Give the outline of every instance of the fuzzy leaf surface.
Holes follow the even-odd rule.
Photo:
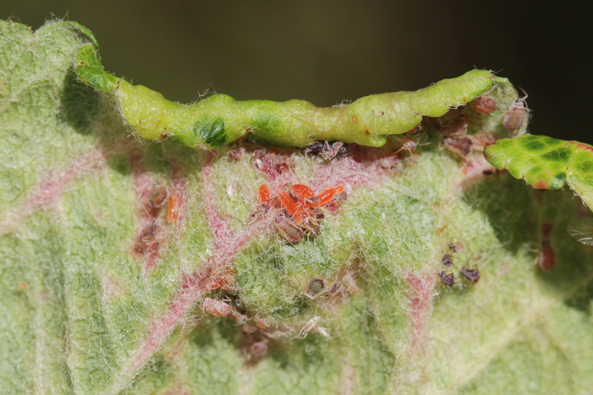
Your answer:
[[[462,160],[454,153],[439,148],[442,136],[423,136],[419,150],[396,153],[403,141],[389,138],[383,148],[355,147],[339,161],[313,158],[294,148],[264,150],[252,144],[207,151],[192,150],[173,141],[147,142],[130,134],[119,114],[115,94],[98,92],[77,80],[73,67],[80,50],[93,40],[74,23],[49,23],[35,32],[20,24],[1,22],[0,27],[0,355],[0,392],[8,394],[383,394],[387,393],[474,394],[510,393],[533,394],[587,394],[593,386],[592,250],[572,239],[565,231],[569,220],[588,215],[568,191],[538,192],[504,174],[495,175],[478,150]],[[320,233],[291,244],[281,237],[266,214],[253,221],[250,215],[258,205],[258,187],[265,182],[274,192],[287,183],[307,185],[317,193],[335,185],[344,185],[348,199],[339,207],[325,209]],[[494,88],[499,110],[491,116],[472,119],[467,134],[502,132],[497,120],[517,98],[515,89],[501,78]],[[152,191],[160,185],[177,198],[178,212],[173,221],[167,221],[167,206],[151,207]],[[205,297],[227,303],[248,322],[207,314],[200,306]],[[542,228],[557,260],[553,270],[543,273],[536,264],[543,239]],[[337,284],[334,294],[311,299],[304,295],[313,278],[323,278],[328,292]],[[477,284],[469,283],[458,271],[476,265],[482,276]],[[437,274],[444,270],[455,274],[455,286],[445,287]],[[229,149],[243,147],[247,151],[239,160],[229,160]],[[253,344],[265,342],[268,353],[256,357]],[[446,269],[441,263],[445,254],[452,255],[453,265]],[[217,288],[232,275],[229,291]]]

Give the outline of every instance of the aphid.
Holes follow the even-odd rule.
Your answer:
[[[316,155],[320,153],[324,146],[324,143],[318,142],[304,148],[305,155],[306,154],[311,154]]]
[[[453,253],[456,253],[457,251],[456,245],[452,243],[449,243],[448,246],[449,250]]]
[[[554,267],[556,262],[555,258],[555,254],[552,248],[549,240],[543,240],[542,243],[539,256],[539,264],[540,268],[544,271],[549,271]]]
[[[571,224],[567,229],[569,234],[576,240],[581,243],[585,245],[593,246],[593,219],[587,218],[575,224]]]
[[[155,221],[154,221],[144,227],[140,234],[138,238],[138,245],[140,249],[145,250],[149,246],[156,242],[156,236],[158,232],[158,226]]]
[[[232,311],[232,307],[228,304],[226,302],[210,298],[205,298],[202,302],[202,306],[204,310],[210,314],[219,317],[223,317],[228,315]]]
[[[455,152],[463,157],[465,157],[470,153],[473,146],[473,142],[469,137],[463,136],[454,136],[452,137],[447,137],[443,139],[443,144],[444,142],[445,147],[451,151]]]
[[[460,269],[460,273],[464,276],[471,282],[475,284],[476,283],[480,280],[480,273],[476,266],[475,266],[471,269]]]
[[[445,254],[442,259],[442,262],[441,262],[444,266],[448,267],[452,266],[453,262],[453,258],[449,254]]]
[[[450,287],[454,285],[454,274],[452,273],[448,274],[443,271],[441,271],[438,275],[443,283]]]
[[[169,193],[167,187],[163,185],[158,184],[153,187],[148,200],[149,204],[153,207],[158,208],[163,206],[167,201],[169,197]]]
[[[250,351],[253,356],[260,358],[266,355],[268,348],[265,342],[257,342],[253,344],[252,344],[250,348]]]
[[[235,148],[229,151],[228,154],[228,158],[233,161],[237,161],[241,159],[244,156],[245,152],[245,148],[243,147],[239,147],[241,148]]]
[[[528,96],[527,94],[522,98],[518,99],[510,105],[508,111],[504,115],[503,121],[503,125],[504,129],[510,132],[520,129],[523,124],[524,120],[525,114],[530,111],[525,102]]]
[[[477,112],[483,114],[489,114],[498,109],[497,104],[494,98],[484,95],[482,95],[470,102],[470,106]]]
[[[401,147],[395,152],[398,153],[403,150],[408,151],[409,154],[412,154],[413,151],[415,151],[418,145],[417,141],[410,138],[406,139],[405,139],[401,145]]]
[[[326,141],[323,146],[322,150],[320,151],[320,155],[326,160],[340,159],[340,158],[348,153],[348,148],[343,142],[337,141],[331,144],[331,145]]]
[[[287,241],[292,242],[296,242],[302,239],[303,234],[301,230],[297,224],[292,220],[288,218],[283,215],[278,215],[275,220],[275,224],[278,231]]]
[[[322,319],[320,316],[315,316],[307,322],[303,328],[299,331],[298,338],[305,338],[307,335]]]
[[[169,224],[174,222],[177,218],[179,214],[180,203],[180,199],[178,194],[174,192],[172,192],[169,197],[168,202],[168,206],[166,219]]]
[[[325,288],[325,283],[323,279],[324,278],[314,278],[309,282],[308,287],[304,294],[307,297],[311,299],[315,299],[319,296],[321,295]]]

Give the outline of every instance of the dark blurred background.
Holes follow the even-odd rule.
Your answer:
[[[36,29],[49,19],[64,18],[80,22],[94,32],[100,43],[103,63],[107,70],[163,93],[168,99],[190,103],[206,93],[226,93],[237,99],[305,99],[321,106],[328,106],[370,94],[422,88],[441,79],[460,75],[473,68],[492,69],[529,93],[528,103],[533,115],[530,132],[593,143],[588,120],[592,85],[588,73],[588,54],[593,47],[593,34],[588,26],[593,15],[588,9],[588,2],[415,0],[397,1],[302,0],[298,1],[200,1],[178,0],[158,1],[136,0],[79,1],[71,0],[1,0],[0,18],[19,21]]]

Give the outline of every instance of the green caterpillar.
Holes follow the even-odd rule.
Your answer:
[[[98,55],[98,42],[86,28],[84,32],[90,37],[92,43],[82,46],[76,59],[75,71],[80,80],[98,90],[114,93],[118,100],[124,116],[141,137],[151,140],[172,138],[191,148],[218,148],[246,136],[261,144],[283,146],[303,147],[320,140],[345,142],[377,147],[382,146],[386,141],[385,136],[405,133],[416,127],[422,120],[423,116],[440,117],[450,109],[470,102],[490,89],[493,84],[508,81],[483,70],[472,70],[457,78],[443,80],[429,87],[413,92],[386,93],[363,97],[345,106],[321,108],[301,99],[279,102],[264,100],[237,101],[227,95],[218,94],[193,104],[185,105],[166,100],[161,94],[142,86],[136,86],[105,71]]]

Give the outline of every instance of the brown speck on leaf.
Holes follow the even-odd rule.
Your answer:
[[[356,124],[357,122],[358,124],[358,119],[356,115],[354,113],[352,116],[352,122]]]
[[[24,291],[27,287],[27,283],[22,281],[18,283],[17,290],[20,291]]]
[[[241,159],[244,156],[245,152],[245,148],[243,147],[238,147],[240,148],[235,148],[230,150],[228,153],[228,158],[233,161],[237,161]]]
[[[555,255],[553,248],[552,248],[549,240],[543,240],[542,243],[539,256],[539,264],[540,268],[544,271],[548,271],[552,269],[556,264]]]
[[[455,280],[453,272],[448,274],[444,271],[442,271],[438,273],[440,280],[446,285],[450,287],[454,285],[454,280]]]
[[[471,269],[460,269],[460,273],[465,277],[471,282],[474,284],[478,282],[480,279],[480,273],[476,266],[475,266]]]
[[[453,262],[453,258],[449,254],[445,254],[442,259],[441,263],[445,266],[448,267],[452,266]]]

